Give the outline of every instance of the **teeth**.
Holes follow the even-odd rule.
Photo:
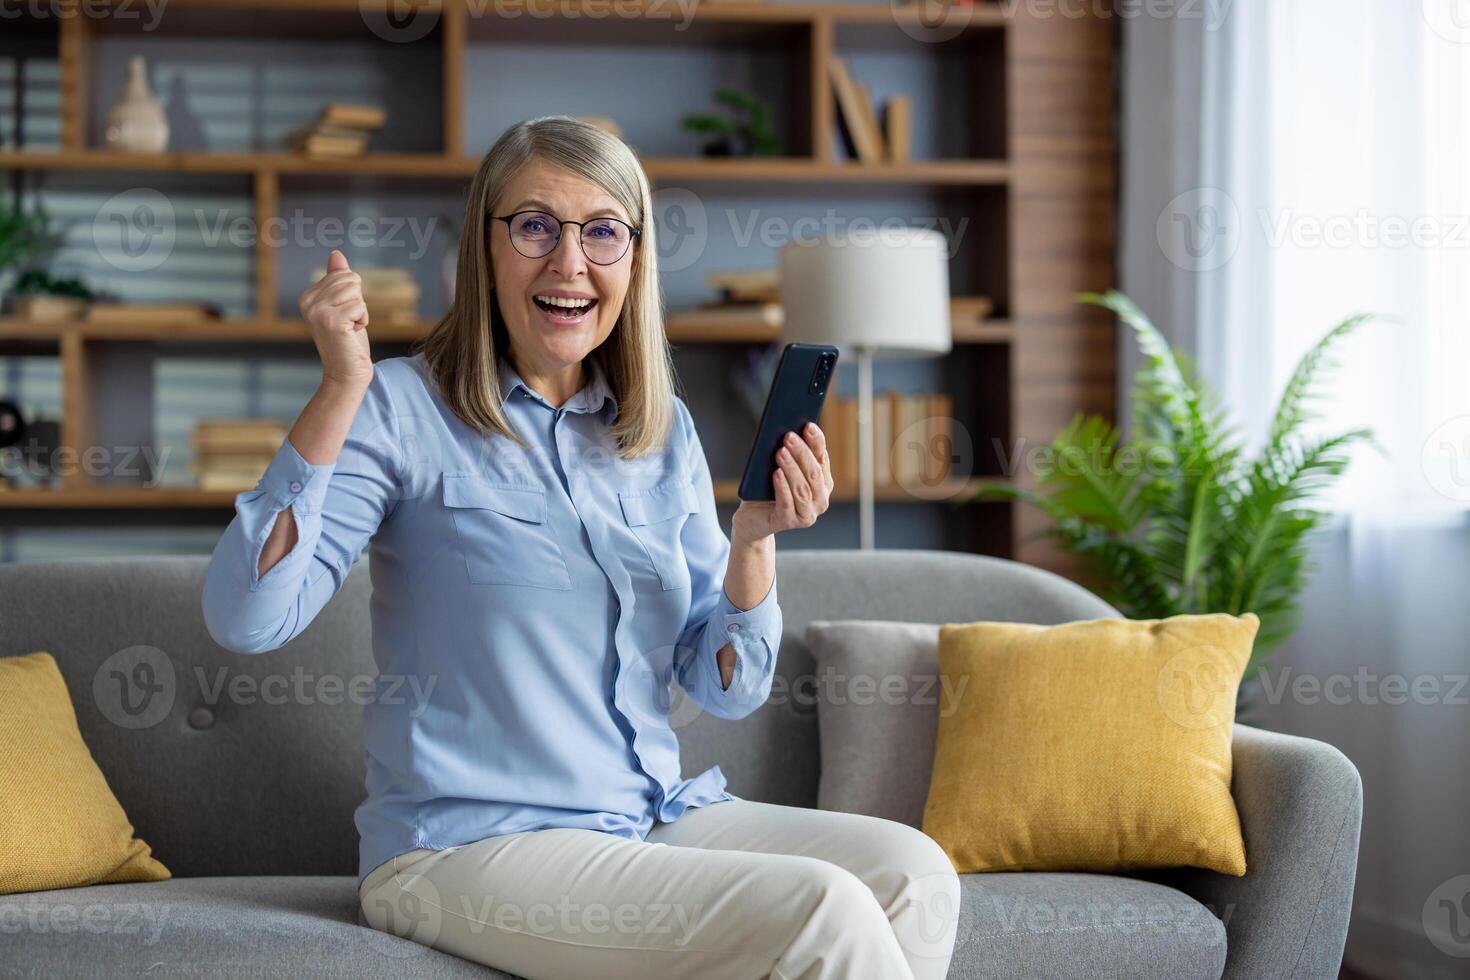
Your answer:
[[[575,298],[537,295],[535,299],[539,302],[549,305],[573,309],[582,309],[591,305],[592,300],[583,298]]]

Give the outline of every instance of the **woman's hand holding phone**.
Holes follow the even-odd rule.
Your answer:
[[[758,501],[742,500],[732,519],[732,541],[753,542],[780,531],[811,526],[828,507],[834,484],[825,435],[815,423],[808,422],[801,434],[788,432],[776,458],[777,465],[773,477],[776,501]]]

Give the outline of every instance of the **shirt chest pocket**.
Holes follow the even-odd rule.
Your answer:
[[[571,583],[566,561],[547,518],[546,492],[543,488],[506,486],[489,483],[474,474],[446,474],[442,476],[444,505],[451,515],[459,548],[464,556],[470,582],[569,590]]]
[[[699,506],[692,482],[666,484],[643,491],[619,491],[620,504],[625,521],[644,549],[642,560],[652,567],[663,590],[687,588],[690,584],[689,571],[680,536],[689,515],[699,512]]]

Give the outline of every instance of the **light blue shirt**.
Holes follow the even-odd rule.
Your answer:
[[[380,360],[335,464],[310,465],[286,439],[254,489],[236,495],[236,514],[212,553],[202,595],[203,616],[215,642],[237,653],[262,653],[284,645],[303,631],[343,583],[366,544],[370,550],[372,644],[379,675],[363,709],[367,796],[354,815],[360,836],[359,879],[391,856],[416,848],[441,849],[495,835],[553,827],[594,829],[641,841],[655,820],[674,821],[686,808],[731,799],[719,765],[682,779],[674,728],[702,710],[729,720],[748,715],[769,697],[783,623],[774,584],[759,604],[742,612],[723,592],[730,543],[718,520],[709,468],[687,407],[678,397],[669,443],[636,460],[620,460],[608,435],[618,408],[606,378],[588,357],[589,383],[557,410],[501,360],[503,412],[530,450],[503,436],[483,437],[459,420],[438,396],[422,354]],[[264,541],[285,507],[293,508],[298,544],[262,576],[256,574]],[[715,652],[732,644],[737,662],[729,688],[722,688]],[[683,704],[670,689],[671,678],[690,698]]]

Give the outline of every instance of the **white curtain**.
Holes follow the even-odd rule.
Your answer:
[[[1389,457],[1363,446],[1329,502],[1340,514],[1316,544],[1317,572],[1304,599],[1304,623],[1271,670],[1271,726],[1332,741],[1355,761],[1365,779],[1366,811],[1349,960],[1387,976],[1438,975],[1469,962],[1445,954],[1456,943],[1425,910],[1436,889],[1470,869],[1470,535],[1470,62],[1470,3],[1448,0],[1237,0],[1215,6],[1216,18],[1139,18],[1125,25],[1123,286],[1200,365],[1230,409],[1252,451],[1258,446],[1281,388],[1298,359],[1331,325],[1358,311],[1383,314],[1340,346],[1340,368],[1313,428],[1323,434],[1370,426]],[[1125,364],[1137,363],[1123,337]]]

